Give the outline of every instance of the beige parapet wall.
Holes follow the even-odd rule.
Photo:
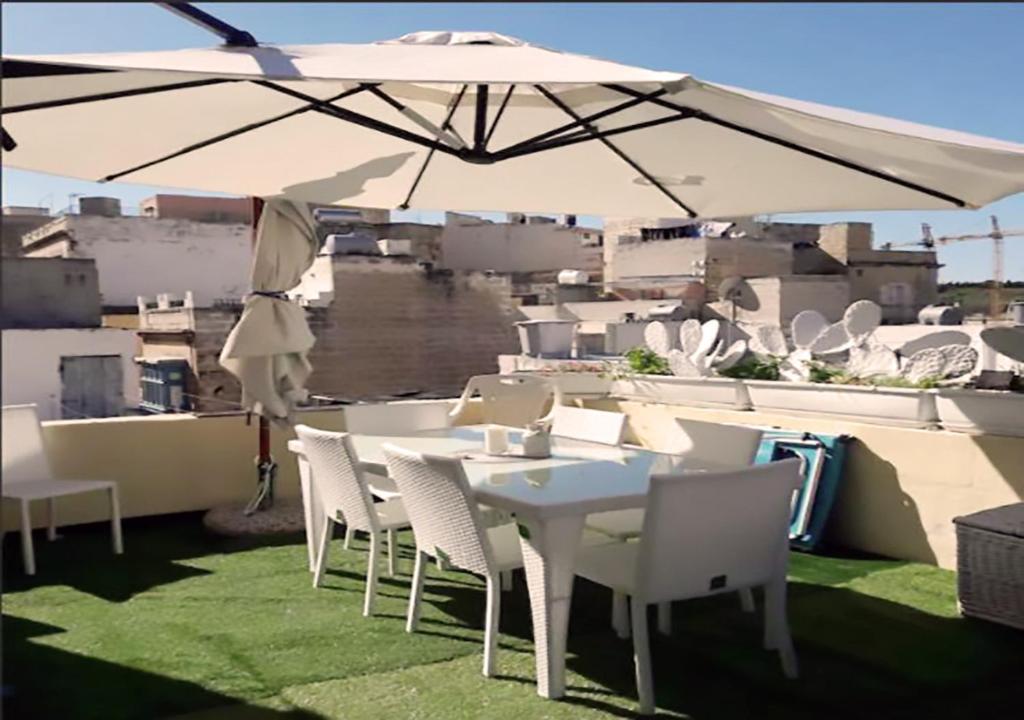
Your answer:
[[[258,449],[258,431],[256,418],[247,426],[245,413],[201,416],[178,414],[68,421],[43,422],[44,441],[56,477],[112,480],[118,483],[123,515],[133,517],[208,509],[222,504],[246,502],[254,493],[256,474],[254,459]],[[58,524],[66,525],[108,519],[110,509],[102,492],[57,499]],[[271,431],[273,457],[278,461],[276,492],[278,497],[298,497],[298,466],[285,444],[295,433],[275,428]],[[343,414],[339,409],[301,412],[299,421],[328,430],[344,430]],[[9,531],[19,528],[15,503],[4,502],[3,529]],[[34,527],[42,527],[45,522],[45,502],[32,503]]]
[[[956,568],[955,516],[1024,500],[1024,438],[924,430],[846,422],[823,416],[797,416],[604,399],[585,401],[587,407],[625,412],[629,419],[627,440],[655,449],[669,447],[674,417],[833,434],[845,433],[857,438],[850,448],[841,489],[829,524],[828,538],[840,545],[895,558],[931,563],[947,568]]]
[[[245,413],[210,415],[176,414],[43,422],[43,435],[55,476],[72,479],[104,479],[118,482],[123,516],[136,517],[202,510],[230,503],[242,503],[251,498],[255,490],[258,431],[256,418],[247,426]],[[271,426],[272,454],[278,464],[276,497],[299,497],[298,473],[295,457],[287,448],[287,441],[296,437],[291,430]],[[72,496],[57,500],[58,523],[65,526],[109,519],[109,505],[102,493]],[[344,430],[344,414],[338,407],[298,412],[298,421],[324,430]],[[14,531],[19,527],[16,503],[3,503],[3,530]],[[479,422],[479,402],[471,402],[460,418],[460,424]],[[35,528],[46,524],[45,502],[34,502],[32,519]]]
[[[829,538],[838,544],[892,557],[955,567],[955,537],[952,517],[1024,499],[1024,438],[921,430],[846,422],[818,415],[794,416],[603,399],[585,401],[586,407],[624,411],[629,417],[627,440],[656,449],[668,448],[676,417],[826,433],[848,433],[857,439],[850,448],[843,485],[830,523]],[[124,515],[134,517],[205,509],[227,503],[247,501],[254,488],[257,424],[247,425],[244,414],[206,416],[169,415],[44,423],[44,436],[58,477],[109,479],[119,482]],[[101,495],[58,499],[58,515],[62,525],[106,520],[108,510]],[[297,467],[286,445],[292,432],[273,428],[272,453],[279,463],[277,496],[294,498],[298,493]],[[300,412],[300,421],[323,429],[344,430],[344,415],[338,408]],[[17,529],[16,507],[4,507],[4,530]],[[39,528],[45,523],[45,503],[35,503],[33,524]],[[479,421],[474,403],[462,423]]]

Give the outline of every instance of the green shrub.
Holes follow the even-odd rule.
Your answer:
[[[628,351],[625,356],[631,371],[637,374],[664,375],[672,375],[666,359],[658,355],[648,348],[642,347],[637,347]]]

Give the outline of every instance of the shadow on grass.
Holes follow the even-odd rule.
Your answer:
[[[761,615],[743,613],[729,595],[673,604],[674,634],[666,638],[654,632],[653,613],[650,622],[656,693],[659,708],[695,718],[866,718],[958,718],[977,715],[976,708],[1019,707],[1019,659],[1024,653],[1024,633],[982,623],[924,613],[909,606],[845,589],[790,583],[790,620],[801,668],[799,680],[785,680],[776,654],[762,649]],[[597,633],[570,633],[568,668],[618,695],[635,698],[631,640],[618,640],[610,629]],[[621,709],[591,699],[568,696],[565,701],[621,715]]]
[[[18,533],[6,533],[3,549],[4,591],[17,592],[53,585],[64,585],[112,602],[123,602],[142,592],[192,577],[210,574],[208,570],[193,567],[181,561],[212,555],[246,551],[258,547],[294,544],[305,541],[301,534],[294,534],[250,539],[219,536],[205,529],[201,512],[124,520],[125,555],[112,555],[106,521],[62,528],[58,540],[51,542],[45,539],[45,531],[37,530],[34,534],[37,574],[31,577],[24,574],[21,559],[20,537]]]
[[[67,693],[81,695],[82,686],[90,687],[89,702],[75,705],[74,715],[75,720],[151,720],[209,708],[229,708],[233,714],[252,720],[320,720],[323,716],[296,709],[284,710],[246,705],[233,698],[206,689],[198,685],[65,651],[37,642],[39,638],[64,632],[63,628],[7,615],[2,615],[4,657],[17,659],[4,663],[3,716],[6,720],[37,720],[41,718],[68,717]],[[125,698],[145,699],[139,703],[126,702]],[[47,673],[38,673],[38,667],[47,667]]]

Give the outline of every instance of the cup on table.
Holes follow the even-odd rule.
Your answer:
[[[485,428],[485,452],[490,455],[498,455],[508,451],[508,431],[506,427],[492,425]]]

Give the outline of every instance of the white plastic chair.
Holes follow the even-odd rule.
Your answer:
[[[311,467],[312,477],[325,517],[317,557],[313,585],[319,587],[325,569],[329,544],[340,513],[347,526],[370,534],[370,545],[363,615],[372,615],[377,587],[377,573],[382,535],[386,531],[388,547],[388,575],[395,575],[397,552],[395,531],[409,526],[409,521],[401,500],[391,500],[379,503],[374,503],[347,433],[323,431],[304,425],[297,425],[295,429]]]
[[[625,429],[626,417],[624,413],[587,409],[556,404],[552,410],[552,425],[551,434],[555,436],[610,445],[620,445]]]
[[[798,669],[787,620],[786,602],[790,507],[793,495],[802,483],[799,459],[789,459],[730,472],[652,476],[640,542],[581,548],[575,573],[611,589],[616,596],[629,597],[640,714],[653,714],[655,706],[647,624],[647,605],[658,604],[658,630],[665,635],[671,633],[670,602],[763,586],[765,593],[764,648],[779,651],[785,677],[796,678]]]
[[[398,435],[425,430],[447,428],[450,424],[450,401],[411,401],[401,402],[347,405],[344,409],[345,427],[348,432],[373,435]]]
[[[478,505],[474,500],[460,461],[456,459],[422,454],[385,444],[383,448],[390,474],[401,492],[410,518],[416,543],[416,558],[406,628],[407,632],[415,632],[418,623],[426,561],[431,556],[448,566],[467,570],[484,576],[487,588],[483,674],[491,677],[495,672],[495,656],[500,615],[500,576],[524,565],[516,525],[510,524],[486,528],[482,522]]]
[[[666,452],[685,456],[684,469],[709,469],[736,468],[750,465],[754,462],[763,434],[762,430],[745,426],[715,423],[676,418],[678,430]],[[586,526],[620,540],[635,538],[642,530],[644,509],[630,509],[595,514],[588,517]]]
[[[117,484],[111,481],[58,479],[54,477],[46,455],[42,432],[35,405],[3,406],[2,413],[2,497],[19,501],[23,560],[26,573],[31,576],[36,573],[29,502],[46,498],[48,505],[48,525],[47,536],[50,541],[57,539],[55,498],[97,491],[109,491],[113,552],[123,554],[123,545]]]
[[[465,413],[469,400],[479,393],[482,405],[483,423],[503,425],[514,427],[523,427],[539,419],[550,420],[550,415],[540,418],[549,400],[556,406],[561,404],[561,395],[556,385],[543,378],[529,375],[482,375],[471,377],[450,416],[455,425]]]

